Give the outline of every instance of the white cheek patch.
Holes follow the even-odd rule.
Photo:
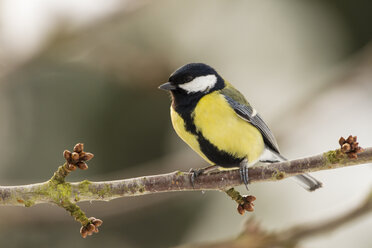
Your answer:
[[[181,84],[178,86],[189,93],[198,92],[203,92],[210,89],[214,87],[217,81],[217,77],[215,75],[211,74],[212,75],[201,76],[196,78],[189,82],[182,84]]]

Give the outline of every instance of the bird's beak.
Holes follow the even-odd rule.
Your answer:
[[[168,82],[166,83],[165,83],[159,86],[159,89],[170,91],[171,90],[175,90],[176,88],[177,87],[173,85],[169,82]]]

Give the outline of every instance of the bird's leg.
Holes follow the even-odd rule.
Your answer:
[[[191,182],[194,187],[194,181],[195,183],[196,178],[202,174],[207,174],[219,169],[214,165],[203,168],[196,169],[192,169],[192,167],[189,172],[189,173],[193,173],[191,175]]]
[[[249,182],[248,167],[248,163],[246,159],[244,160],[240,163],[240,169],[239,167],[240,175],[241,179],[243,183],[244,183],[247,190],[249,190],[248,187]]]

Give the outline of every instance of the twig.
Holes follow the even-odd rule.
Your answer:
[[[73,183],[65,182],[65,178],[70,172],[78,167],[84,169],[88,168],[84,161],[89,160],[94,155],[80,151],[75,145],[74,152],[79,154],[78,157],[65,151],[64,155],[67,161],[64,165],[60,166],[52,178],[48,182],[18,186],[0,186],[0,205],[19,205],[28,207],[40,203],[52,203],[64,208],[71,213],[71,215],[85,227],[94,224],[92,220],[87,218],[84,213],[75,203],[83,201],[101,200],[106,201],[121,197],[126,197],[165,192],[186,191],[217,190],[226,192],[231,188],[242,184],[240,178],[240,174],[238,170],[226,171],[221,171],[206,175],[200,175],[195,181],[193,185],[190,180],[191,174],[186,172],[182,172],[178,171],[166,174],[126,179],[113,181],[93,182],[87,180]],[[366,149],[355,158],[343,153],[340,149],[327,152],[323,154],[306,158],[271,164],[267,164],[260,166],[249,168],[250,182],[271,181],[279,180],[303,173],[367,163],[372,161],[372,147]],[[236,196],[240,206],[242,203],[240,194]],[[250,197],[250,202],[254,200]]]
[[[93,217],[88,218],[76,203],[77,199],[75,194],[75,199],[71,199],[72,193],[70,183],[65,182],[65,179],[70,172],[79,168],[85,171],[88,167],[86,162],[93,158],[93,154],[83,151],[84,146],[81,142],[74,147],[72,154],[69,150],[64,150],[64,156],[66,160],[66,163],[59,167],[50,180],[44,183],[21,186],[4,186],[0,187],[0,203],[7,205],[17,205],[13,203],[15,201],[19,204],[29,207],[40,202],[46,202],[55,204],[63,208],[70,213],[71,216],[82,225],[80,232],[83,238],[96,232],[98,232],[98,227],[102,225],[102,221]]]
[[[231,188],[225,191],[225,193],[229,196],[230,196],[232,200],[233,200],[238,204],[238,208],[237,209],[240,214],[243,215],[245,211],[252,212],[254,211],[253,205],[254,207],[253,201],[257,200],[256,199],[256,197],[251,195],[247,196],[243,196],[237,191],[233,188]]]

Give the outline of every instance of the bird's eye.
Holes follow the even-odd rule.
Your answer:
[[[186,82],[189,82],[193,80],[193,76],[189,75],[187,76],[186,77]]]

